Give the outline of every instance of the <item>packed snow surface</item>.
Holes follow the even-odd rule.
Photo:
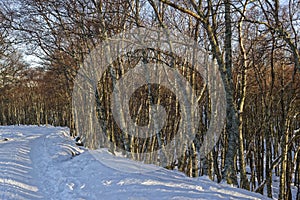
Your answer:
[[[259,199],[268,199],[264,196],[241,189],[234,188],[224,184],[215,183],[211,181],[206,177],[194,178],[190,178],[179,172],[169,170],[151,165],[147,165],[111,155],[108,151],[102,150],[90,151],[82,147],[76,146],[74,140],[68,136],[68,129],[62,127],[40,126],[0,126],[0,200],[15,200],[19,199],[32,200],[36,199],[89,200],[105,200],[109,199],[116,200],[120,199],[125,200],[169,199],[178,200],[203,199],[215,200],[218,199],[236,199],[240,200]],[[112,162],[112,166],[108,165]]]

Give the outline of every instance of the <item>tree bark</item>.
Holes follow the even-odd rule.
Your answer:
[[[239,156],[240,176],[241,176],[240,183],[240,187],[244,189],[250,190],[250,187],[248,179],[246,173],[246,167],[244,155],[244,147],[243,126],[243,113],[245,104],[247,85],[247,57],[244,45],[244,40],[242,34],[243,16],[239,21],[238,25],[239,39],[239,43],[241,54],[241,68],[242,66],[241,73],[241,80],[236,80],[241,83],[239,88],[238,86],[238,103],[239,123]]]
[[[226,156],[225,163],[225,167],[223,176],[226,180],[228,184],[238,185],[237,180],[236,171],[234,167],[234,158],[236,154],[237,147],[238,141],[238,120],[236,114],[236,108],[234,104],[233,93],[233,89],[232,66],[232,47],[231,43],[232,39],[231,10],[231,0],[224,0],[225,8],[225,59],[224,72],[222,77],[225,84],[227,106],[226,110],[227,114],[226,126],[226,130],[228,134],[228,150]]]

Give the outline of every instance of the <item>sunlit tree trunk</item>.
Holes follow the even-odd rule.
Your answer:
[[[240,183],[240,187],[245,189],[250,190],[250,187],[248,179],[246,173],[246,167],[244,153],[244,141],[243,130],[244,126],[243,115],[246,96],[247,80],[247,57],[244,45],[243,33],[242,29],[243,25],[243,18],[241,18],[238,24],[239,41],[239,45],[241,53],[241,74],[239,79],[237,80],[238,84],[238,101],[237,99],[238,104],[239,130],[239,157],[240,177],[241,175]]]

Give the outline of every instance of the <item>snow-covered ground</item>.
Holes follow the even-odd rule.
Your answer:
[[[27,200],[40,199],[66,200],[93,199],[97,200],[106,199],[111,199],[115,200],[120,199],[140,200],[151,199],[176,199],[180,200],[191,199],[207,199],[211,200],[222,199],[267,199],[265,196],[225,185],[214,183],[205,177],[195,178],[190,178],[181,173],[173,171],[169,171],[163,168],[137,163],[129,160],[111,155],[106,150],[98,151],[89,151],[81,147],[77,147],[72,139],[68,137],[68,129],[59,127],[15,126],[0,126],[0,200],[6,200],[29,199]],[[121,171],[100,162],[102,158],[123,169]],[[135,168],[135,173],[125,172],[126,168],[130,169]]]

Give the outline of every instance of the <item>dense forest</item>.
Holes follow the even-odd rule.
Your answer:
[[[277,0],[210,0],[206,1],[186,0],[41,0],[1,0],[0,7],[0,125],[26,124],[68,126],[72,136],[80,135],[85,145],[90,148],[108,147],[112,153],[121,151],[125,156],[148,163],[152,163],[184,172],[188,176],[194,177],[206,175],[214,181],[223,182],[273,197],[273,180],[280,180],[279,199],[300,199],[300,40],[300,1],[296,0],[281,1]],[[215,114],[211,105],[212,92],[199,72],[185,59],[159,49],[140,49],[113,60],[98,81],[94,104],[96,110],[89,115],[96,115],[105,137],[92,127],[80,127],[72,106],[72,100],[74,81],[90,52],[105,40],[132,29],[141,28],[163,28],[178,32],[191,38],[205,53],[205,58],[219,70],[226,97],[226,112],[225,123],[215,144],[205,156],[199,157],[201,145],[210,126],[211,119]],[[155,84],[143,85],[135,91],[129,101],[129,111],[136,123],[144,126],[149,123],[150,107],[155,104],[164,107],[166,115],[166,124],[159,133],[151,137],[137,138],[123,131],[114,118],[111,99],[115,85],[130,70],[137,66],[140,61],[154,64],[165,63],[180,74],[189,83],[195,94],[200,115],[195,137],[191,143],[178,153],[167,151],[162,147],[173,140],[182,116],[180,101],[169,88]],[[291,187],[297,187],[297,196],[292,196]],[[29,55],[35,59],[29,61]],[[119,108],[120,116],[123,110]]]

